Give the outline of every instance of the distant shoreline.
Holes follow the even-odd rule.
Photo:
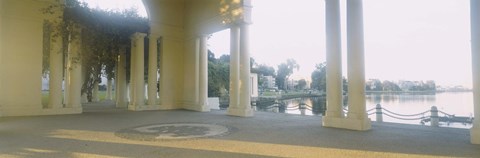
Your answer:
[[[465,92],[472,92],[472,90],[447,90],[449,91],[442,90],[439,90],[435,91],[366,91],[366,93],[448,93]]]

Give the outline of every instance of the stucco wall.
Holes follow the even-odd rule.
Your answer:
[[[44,19],[43,15],[39,10],[48,4],[43,1],[7,0],[1,0],[0,29],[1,44],[0,51],[0,68],[1,72],[0,79],[0,102],[3,115],[11,115],[33,113],[32,111],[42,109],[41,100],[41,81],[43,37],[43,25]]]
[[[191,38],[186,40],[185,48],[186,52],[184,60],[185,60],[184,67],[184,99],[184,104],[187,106],[198,104],[197,100],[196,95],[198,95],[198,86],[196,86],[196,76],[199,72],[199,69],[195,67],[197,67],[199,63],[197,56],[199,57],[198,51],[195,50],[200,48],[196,45],[198,45],[195,38]]]
[[[3,87],[1,86],[3,85],[2,78],[3,75],[2,74],[4,65],[2,65],[2,61],[3,47],[3,20],[2,22],[4,11],[3,6],[4,1],[0,1],[0,95],[1,95]],[[0,116],[2,116],[2,111],[3,99],[4,98],[0,97]]]

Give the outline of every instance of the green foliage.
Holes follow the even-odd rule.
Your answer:
[[[256,73],[260,75],[267,76],[275,76],[275,69],[273,67],[266,65],[262,64],[252,68],[251,71],[252,73]]]
[[[315,89],[321,91],[325,91],[326,93],[326,87],[327,83],[326,76],[326,70],[327,66],[325,62],[316,65],[316,69],[312,72],[311,77],[312,81],[311,85],[311,89]],[[346,78],[344,77],[342,77],[342,88],[345,93],[348,91],[348,83]]]
[[[302,79],[298,81],[297,89],[301,89],[299,90],[304,89],[305,89],[307,83],[305,79]]]
[[[67,0],[63,1],[57,0],[57,2],[43,9],[43,13],[47,15],[58,16],[50,21],[54,27],[53,34],[54,37],[62,37],[63,41],[67,43],[73,39],[80,39],[82,43],[81,58],[84,70],[86,70],[85,81],[81,92],[87,92],[90,96],[95,82],[100,83],[101,74],[111,80],[114,76],[114,70],[115,64],[120,48],[123,47],[129,48],[130,44],[130,36],[136,32],[148,32],[149,28],[148,19],[139,16],[134,8],[129,9],[122,11],[102,10],[90,9],[86,3],[75,0]],[[82,32],[74,32],[74,28],[80,28]],[[64,52],[66,51],[66,45],[64,42]],[[64,14],[59,14],[60,11]]]
[[[43,60],[42,73],[43,77],[46,78],[50,68],[49,62],[50,60],[50,48],[51,43],[50,43],[52,31],[52,25],[49,21],[45,20],[43,24],[43,57],[42,62]]]
[[[216,59],[213,53],[209,51],[208,52],[208,80],[208,96],[211,97],[220,97],[224,95],[229,88],[229,71],[230,65],[229,60],[227,61],[224,59],[229,59],[229,55],[224,55],[218,59]]]
[[[315,89],[321,91],[326,91],[326,64],[325,62],[316,65],[316,69],[312,72],[311,77],[312,81],[311,86],[312,89]]]
[[[288,60],[284,63],[280,63],[282,64],[278,65],[278,69],[276,79],[276,83],[279,89],[287,90],[286,89],[285,82],[290,76],[293,72],[294,69],[299,69],[299,65],[297,63],[294,59],[286,59]]]

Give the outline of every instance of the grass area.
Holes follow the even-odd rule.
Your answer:
[[[41,102],[44,107],[48,105],[49,99],[49,91],[42,91],[41,100]]]
[[[263,92],[261,96],[277,96],[278,94],[278,92],[274,92],[266,91],[267,92]]]
[[[48,105],[49,99],[49,91],[42,91],[41,100],[42,105],[45,107]],[[106,93],[107,95],[106,91],[100,91],[98,92],[99,100],[101,101],[106,99]],[[63,99],[63,96],[62,97]]]

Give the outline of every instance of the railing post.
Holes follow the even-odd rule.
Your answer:
[[[439,125],[439,121],[438,110],[436,106],[432,106],[431,109],[431,114],[430,119],[432,128],[433,127],[438,127]]]
[[[377,104],[376,107],[376,122],[383,122],[383,115],[382,108],[380,104]]]
[[[279,113],[279,106],[280,108],[279,104],[275,104],[275,106],[273,108],[273,112],[275,113]]]
[[[301,115],[306,115],[306,105],[304,104],[299,104],[299,109],[301,113]]]

